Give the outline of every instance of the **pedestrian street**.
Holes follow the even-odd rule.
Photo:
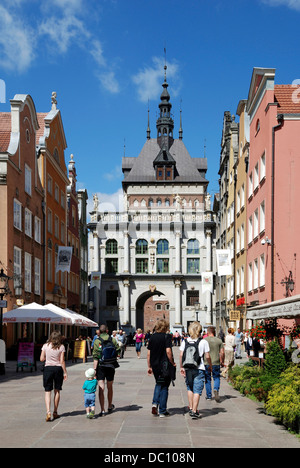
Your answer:
[[[6,376],[0,376],[0,448],[101,448],[105,449],[102,453],[113,453],[114,449],[126,448],[123,452],[130,453],[131,449],[161,449],[161,451],[185,449],[193,454],[193,449],[206,448],[300,448],[300,439],[289,433],[283,426],[275,424],[273,418],[264,414],[262,405],[242,396],[221,378],[220,403],[205,400],[205,391],[200,400],[199,409],[202,416],[201,420],[192,420],[189,416],[187,405],[187,395],[184,380],[179,373],[179,347],[174,347],[174,354],[178,369],[175,387],[170,386],[168,405],[170,416],[163,419],[153,416],[151,412],[154,378],[147,375],[147,350],[143,346],[141,359],[137,359],[134,347],[129,347],[117,370],[114,385],[114,400],[115,410],[101,418],[97,416],[100,410],[98,398],[96,400],[96,419],[86,419],[82,386],[85,379],[85,370],[92,366],[91,358],[85,363],[79,362],[75,363],[67,362],[68,380],[64,384],[59,409],[60,418],[50,422],[45,422],[45,407],[40,362],[36,372],[27,371],[16,373],[15,362],[6,363]]]

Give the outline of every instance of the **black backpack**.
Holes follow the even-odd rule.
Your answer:
[[[101,356],[99,362],[100,365],[107,364],[112,364],[116,362],[117,356],[117,352],[114,344],[111,337],[110,337],[106,340],[102,339],[104,338],[99,337],[99,339],[101,343]]]
[[[185,369],[197,369],[199,366],[201,362],[201,357],[199,354],[199,344],[201,340],[201,338],[200,338],[195,342],[189,342],[187,339],[185,343],[185,348],[183,353],[182,364]]]

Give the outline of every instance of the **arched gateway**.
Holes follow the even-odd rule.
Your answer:
[[[152,331],[155,326],[155,323],[160,319],[166,319],[169,323],[169,314],[170,304],[168,298],[164,294],[159,291],[146,291],[139,296],[136,302],[136,328],[140,328],[144,331]]]

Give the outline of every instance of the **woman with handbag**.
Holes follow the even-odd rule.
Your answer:
[[[51,401],[51,393],[54,388],[54,404],[53,419],[57,419],[59,416],[57,411],[60,400],[60,392],[62,389],[63,382],[67,380],[67,374],[65,362],[65,346],[62,344],[63,338],[59,331],[53,331],[47,343],[42,348],[40,360],[41,362],[45,362],[43,373],[43,383],[45,391],[46,417],[47,422],[51,421],[51,413],[50,409]]]
[[[159,414],[159,418],[163,418],[170,415],[167,409],[167,403],[169,392],[169,387],[172,379],[168,376],[164,378],[163,373],[163,364],[167,359],[172,366],[176,366],[173,356],[172,349],[172,336],[166,333],[169,327],[168,321],[161,319],[163,320],[158,320],[155,328],[155,332],[149,339],[147,360],[148,364],[148,375],[154,375],[156,384],[155,385],[152,404],[152,414],[155,416]]]

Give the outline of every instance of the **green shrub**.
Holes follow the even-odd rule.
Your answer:
[[[283,353],[277,341],[272,341],[267,343],[267,351],[264,366],[264,371],[271,376],[278,378],[282,372],[286,369],[287,364]]]
[[[300,367],[297,365],[291,365],[280,375],[280,381],[275,384],[269,394],[267,402],[265,406],[267,412],[276,418],[282,423],[294,431],[299,432],[300,422]]]

